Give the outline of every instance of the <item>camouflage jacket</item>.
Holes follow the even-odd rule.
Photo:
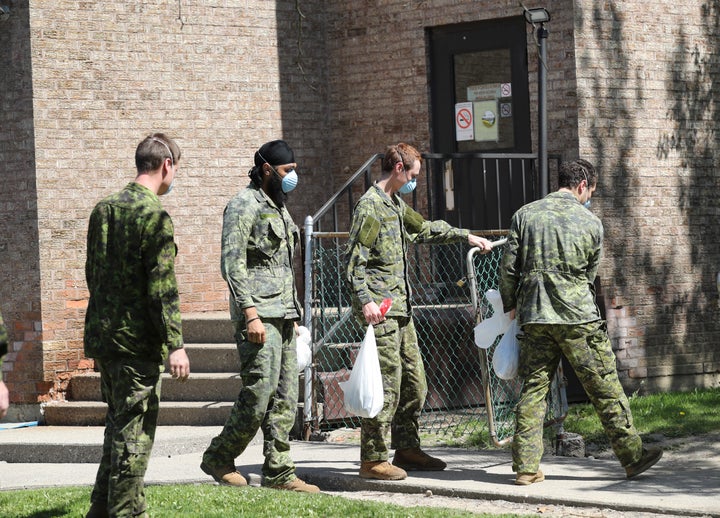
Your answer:
[[[580,204],[571,192],[554,192],[542,199],[523,206],[512,217],[507,246],[501,261],[499,290],[501,294],[505,312],[515,307],[520,326],[530,323],[555,324],[573,324],[589,322],[600,319],[600,312],[595,302],[594,281],[599,265],[603,236],[603,225],[595,215]]]
[[[428,221],[410,207],[397,194],[390,198],[376,183],[363,195],[354,208],[347,250],[347,277],[352,293],[353,309],[357,318],[362,319],[362,306],[374,300],[378,305],[386,297],[393,298],[393,304],[387,316],[408,316],[412,315],[411,302],[411,290],[408,279],[406,254],[408,242],[448,243],[466,240],[470,231],[453,227],[442,220]]]
[[[171,218],[161,205],[159,199],[153,192],[137,183],[131,182],[121,191],[105,198],[96,205],[90,216],[87,239],[86,279],[90,294],[85,323],[84,346],[86,356],[94,358],[107,358],[130,357],[162,362],[166,359],[169,350],[183,347],[178,289],[174,269],[174,262],[177,251]]]
[[[2,369],[3,357],[7,354],[8,348],[8,333],[3,320],[1,312],[0,315],[0,382],[3,379],[2,374]]]
[[[293,267],[294,249],[299,240],[299,230],[285,207],[280,208],[259,188],[251,184],[232,199],[227,205],[224,212],[222,238],[221,274],[228,283],[231,294],[230,311],[232,320],[241,321],[245,319],[243,309],[255,306],[259,317],[272,318],[299,319],[300,315],[300,306],[297,296]]]

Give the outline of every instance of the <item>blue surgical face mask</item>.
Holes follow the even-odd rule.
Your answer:
[[[169,155],[170,156],[166,157],[171,159],[171,168],[175,169],[174,168],[174,158],[172,153],[168,145],[168,144],[157,138],[152,138],[153,141],[162,144],[166,149]],[[170,185],[167,190],[163,195],[169,194],[173,190],[175,179],[174,175]]]
[[[416,187],[416,180],[417,179],[413,178],[401,186],[398,192],[401,194],[408,194],[414,191]]]
[[[585,178],[586,184],[586,189],[590,190],[589,178],[587,173],[584,167],[582,169]],[[589,198],[583,204],[584,207],[589,210],[589,209],[591,205],[591,198]]]
[[[276,176],[281,179],[281,187],[282,191],[286,194],[294,190],[298,183],[298,175],[294,169],[289,170],[283,178],[274,167],[268,164]]]
[[[175,181],[175,179],[174,177],[170,185],[165,193],[162,194],[164,195],[168,195],[173,190]]]
[[[295,189],[298,183],[298,176],[295,170],[291,168],[281,180],[281,188],[284,193],[288,193]]]

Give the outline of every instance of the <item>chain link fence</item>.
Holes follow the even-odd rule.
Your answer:
[[[508,381],[497,378],[492,369],[492,356],[497,342],[488,350],[478,348],[474,342],[474,328],[477,322],[492,315],[492,309],[484,295],[488,289],[497,288],[502,246],[487,255],[474,254],[470,262],[467,243],[438,245],[409,244],[408,258],[414,320],[427,377],[428,393],[420,419],[421,433],[459,437],[471,434],[489,435],[493,442],[499,445],[508,442],[512,437],[514,426],[513,408],[517,401],[521,385],[518,379]],[[322,431],[343,427],[358,427],[360,419],[345,412],[342,391],[337,383],[347,380],[367,327],[352,316],[350,294],[345,278],[344,248],[347,242],[347,233],[317,233],[312,235],[312,322],[314,363],[314,375],[315,423]],[[560,416],[561,408],[553,403],[549,408],[549,420]]]
[[[492,315],[492,309],[485,297],[486,290],[497,287],[502,246],[487,255],[477,255],[470,260],[467,244],[442,245],[410,244],[408,252],[409,271],[414,319],[427,376],[428,394],[420,419],[421,433],[457,437],[478,434],[481,439],[503,445],[512,439],[514,424],[513,410],[521,388],[520,380],[505,381],[496,377],[492,369],[492,358],[497,342],[485,351],[474,344],[474,325]],[[337,383],[347,380],[367,326],[356,321],[351,312],[350,295],[344,276],[343,252],[348,236],[347,230],[356,200],[371,184],[383,155],[377,154],[370,157],[316,213],[305,220],[305,291],[305,322],[312,330],[314,365],[304,372],[303,436],[308,438],[316,431],[359,426],[359,419],[345,412],[342,391]],[[485,208],[484,216],[477,221],[463,220],[463,225],[478,228],[507,228],[511,214],[522,205],[537,198],[535,155],[458,153],[425,155],[429,177],[427,196],[413,195],[413,208],[432,215],[439,200],[435,189],[445,184],[446,176],[470,170],[483,181],[479,192],[472,194],[465,216],[477,217],[476,205]],[[567,406],[562,375],[560,370],[549,397],[547,424],[561,423]],[[487,231],[484,236],[493,240],[502,237],[507,231]],[[552,156],[551,163],[559,165],[560,157]],[[456,199],[465,201],[467,192]],[[421,201],[425,203],[421,209],[415,204]]]

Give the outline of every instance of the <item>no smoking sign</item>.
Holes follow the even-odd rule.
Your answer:
[[[461,141],[474,140],[473,117],[473,102],[464,102],[455,104],[455,118],[456,140]]]

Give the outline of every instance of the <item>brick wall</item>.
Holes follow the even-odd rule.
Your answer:
[[[0,25],[0,48],[3,49],[0,79],[0,171],[0,307],[10,335],[9,352],[4,361],[4,379],[10,388],[11,411],[13,415],[21,413],[24,404],[35,402],[34,395],[48,390],[42,379],[42,336],[40,304],[41,297],[39,272],[40,256],[38,237],[35,162],[35,148],[28,11],[26,6],[14,5],[11,18]]]
[[[700,3],[689,0],[654,2],[652,9],[639,2],[578,2],[575,29],[579,110],[579,152],[599,165],[601,176],[594,209],[605,223],[606,247],[600,274],[607,305],[608,321],[626,388],[649,390],[659,390],[718,385],[720,366],[718,343],[718,294],[714,279],[720,268],[720,243],[717,219],[720,209],[716,160],[718,143],[716,135],[719,57],[716,29],[720,16],[717,3]]]
[[[174,220],[178,247],[177,270],[182,312],[227,311],[227,288],[219,273],[219,245],[223,208],[233,194],[246,186],[254,152],[264,141],[284,137],[295,148],[301,179],[289,208],[299,223],[319,206],[327,191],[327,172],[323,169],[326,108],[323,102],[325,79],[322,20],[314,2],[279,1],[179,2],[82,2],[61,0],[50,3],[31,0],[24,8],[13,7],[12,25],[0,27],[3,49],[11,49],[13,73],[3,74],[4,104],[0,134],[0,174],[12,182],[2,182],[0,250],[2,260],[2,309],[15,329],[15,352],[7,358],[8,379],[13,396],[28,402],[61,397],[71,373],[91,366],[82,356],[83,318],[88,296],[84,276],[86,221],[95,202],[134,179],[134,151],[138,142],[151,131],[163,131],[176,138],[183,152],[174,192],[162,201]]]

